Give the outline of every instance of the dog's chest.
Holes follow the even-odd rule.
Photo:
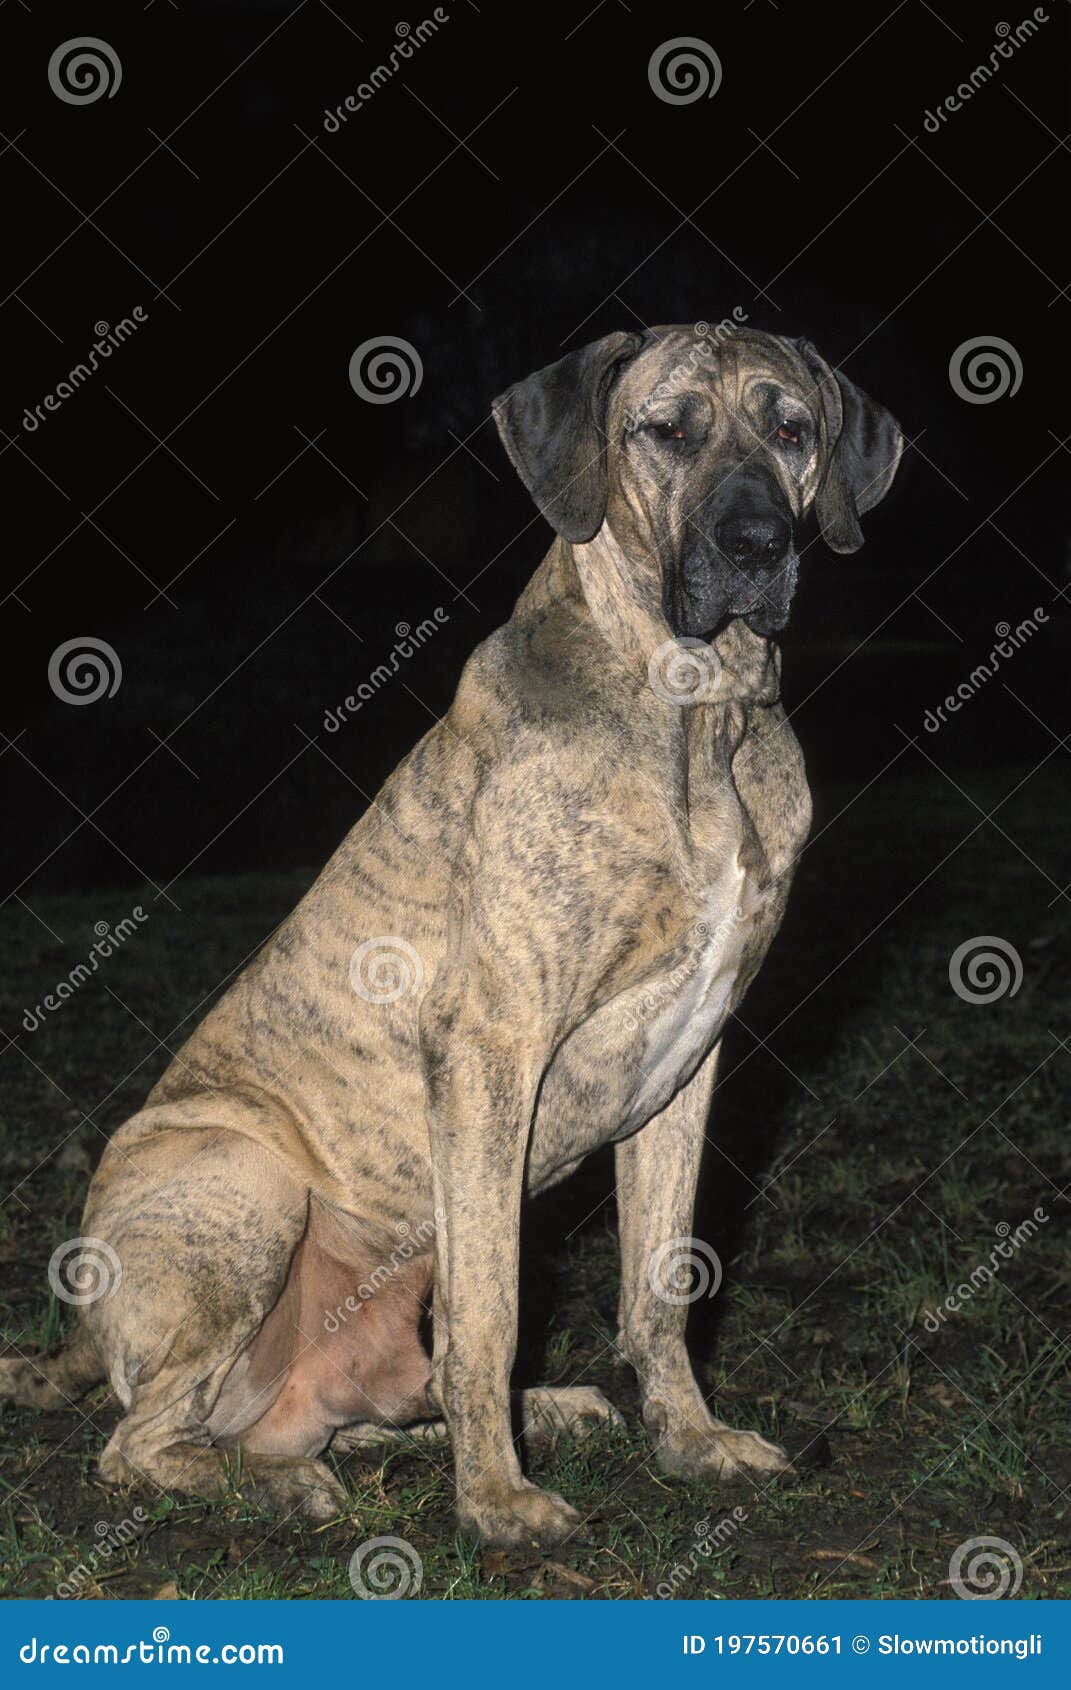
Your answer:
[[[692,789],[688,821],[698,885],[682,888],[683,930],[654,968],[653,977],[624,993],[616,1005],[623,1031],[623,1065],[632,1077],[617,1135],[629,1134],[662,1109],[681,1086],[688,1081],[720,1038],[729,1014],[739,1001],[778,923],[786,889],[768,854],[763,832],[735,782],[729,762],[714,765]]]
[[[735,854],[723,863],[721,876],[706,888],[706,897],[693,906],[671,945],[576,1029],[557,1054],[546,1077],[531,1144],[530,1181],[537,1190],[599,1145],[631,1135],[661,1110],[697,1070],[718,1039],[776,925],[775,892],[759,890]]]
[[[789,728],[774,743],[774,755],[758,760],[737,755],[728,781],[725,765],[691,792],[688,818],[691,873],[680,882],[672,914],[671,936],[647,954],[633,973],[566,1041],[548,1072],[532,1144],[531,1177],[538,1188],[601,1143],[629,1136],[657,1114],[702,1065],[758,968],[782,916],[794,862],[809,826],[810,806],[799,750]]]
[[[745,950],[761,921],[765,900],[738,857],[728,862],[719,881],[708,888],[701,912],[665,964],[639,991],[628,992],[617,1006],[626,1036],[634,1029],[635,1037],[629,1056],[636,1069],[623,1111],[619,1132],[629,1133],[660,1110],[695,1070],[717,1041],[737,995]]]

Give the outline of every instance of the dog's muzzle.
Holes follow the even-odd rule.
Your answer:
[[[706,636],[731,617],[743,617],[754,632],[768,637],[786,625],[798,574],[791,517],[777,490],[750,487],[725,497],[716,494],[688,525],[675,581],[667,583],[666,612],[676,634]]]
[[[772,567],[785,556],[791,540],[791,524],[778,514],[758,511],[734,511],[721,520],[715,531],[715,542],[722,555],[743,571],[758,572]]]
[[[786,516],[767,510],[734,510],[720,521],[715,532],[715,545],[728,568],[732,589],[729,607],[730,614],[744,616],[755,633],[770,634],[785,626],[796,581],[796,557],[792,547],[792,526]]]
[[[788,544],[773,563],[752,574],[750,591],[746,602],[732,605],[732,613],[743,617],[754,633],[766,636],[772,635],[786,626],[797,580],[798,560],[789,534]]]

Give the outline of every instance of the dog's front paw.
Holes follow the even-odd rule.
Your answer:
[[[551,1547],[558,1545],[575,1532],[580,1523],[580,1514],[556,1493],[526,1484],[521,1488],[500,1487],[475,1497],[461,1497],[458,1504],[458,1515],[462,1530],[488,1547],[502,1548]]]
[[[711,1477],[725,1483],[755,1473],[772,1475],[792,1471],[791,1463],[784,1449],[751,1431],[738,1431],[724,1427],[719,1429],[699,1430],[687,1429],[682,1433],[664,1437],[656,1446],[656,1460],[662,1471],[671,1475],[690,1478]]]

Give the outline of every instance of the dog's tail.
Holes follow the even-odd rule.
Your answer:
[[[6,1399],[22,1405],[48,1410],[67,1408],[107,1376],[87,1328],[79,1323],[59,1352],[51,1356],[36,1355],[28,1356],[11,1354],[0,1358],[0,1400]]]

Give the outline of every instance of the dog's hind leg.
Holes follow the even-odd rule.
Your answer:
[[[346,1507],[345,1492],[321,1460],[267,1452],[247,1455],[214,1447],[211,1419],[228,1380],[228,1420],[237,1431],[264,1413],[284,1379],[264,1381],[245,1401],[241,1389],[242,1357],[280,1295],[307,1221],[309,1193],[276,1155],[239,1131],[167,1130],[166,1124],[145,1138],[125,1134],[111,1146],[91,1189],[84,1227],[115,1250],[122,1272],[111,1293],[85,1310],[84,1317],[126,1414],[100,1458],[101,1477],[118,1484],[141,1482],[202,1496],[221,1495],[236,1479],[271,1510],[299,1509],[319,1520],[332,1518]]]
[[[625,1423],[621,1414],[597,1387],[532,1387],[513,1393],[526,1446],[535,1446],[555,1442],[561,1435],[582,1438],[602,1424],[621,1428]],[[331,1441],[331,1453],[342,1454],[407,1440],[432,1444],[446,1441],[449,1435],[445,1420],[430,1420],[402,1427],[363,1423],[339,1429]]]
[[[55,1355],[10,1355],[0,1358],[0,1398],[47,1411],[72,1407],[95,1384],[107,1376],[86,1326],[79,1324]]]
[[[437,1444],[448,1440],[448,1431],[444,1420],[433,1420],[416,1423],[406,1427],[397,1427],[367,1422],[357,1424],[336,1430],[330,1446],[333,1454],[345,1454],[374,1447],[408,1441],[431,1444]]]

